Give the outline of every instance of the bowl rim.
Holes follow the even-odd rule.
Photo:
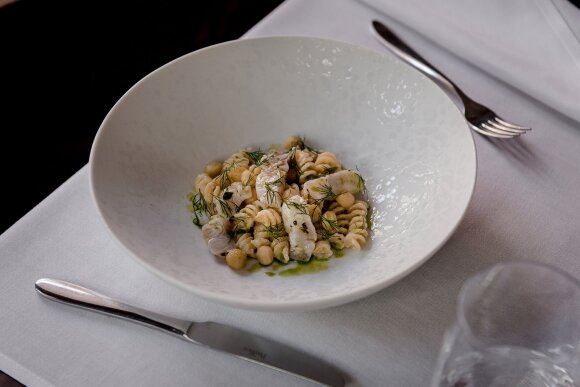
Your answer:
[[[112,239],[136,262],[165,281],[189,293],[221,304],[244,309],[260,311],[281,312],[291,312],[317,310],[345,304],[363,298],[379,291],[402,279],[414,271],[437,253],[456,231],[464,217],[473,197],[477,178],[477,156],[473,134],[465,121],[467,137],[470,150],[469,154],[473,162],[469,192],[465,205],[460,214],[453,225],[437,245],[431,248],[429,252],[396,275],[350,292],[330,295],[307,300],[270,300],[256,300],[241,298],[229,295],[222,295],[186,284],[163,272],[141,258],[115,234],[105,216],[97,195],[95,185],[95,160],[105,128],[120,105],[151,77],[176,63],[205,52],[231,45],[245,44],[258,41],[305,40],[350,46],[353,50],[361,50],[397,62],[404,63],[397,58],[361,45],[339,40],[311,36],[293,35],[291,36],[272,36],[249,38],[245,38],[223,42],[201,48],[178,57],[155,69],[143,77],[128,89],[115,103],[108,112],[99,127],[92,144],[89,159],[89,186],[92,200],[99,216]],[[413,72],[425,81],[434,85],[442,97],[455,107],[454,102],[430,79],[411,66],[406,66],[407,70]],[[464,120],[463,114],[457,109],[457,114]]]

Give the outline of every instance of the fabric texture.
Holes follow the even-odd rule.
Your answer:
[[[566,0],[512,0],[508,2],[501,0],[411,0],[402,2],[395,0],[358,0],[417,31],[437,44],[474,65],[570,117],[580,121],[580,49],[580,42],[571,27],[580,25],[580,10],[565,4]]]

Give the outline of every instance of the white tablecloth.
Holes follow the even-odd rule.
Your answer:
[[[238,310],[211,303],[169,285],[135,263],[110,237],[91,203],[86,166],[0,237],[0,368],[29,386],[125,385],[130,386],[226,386],[269,386],[310,385],[293,377],[204,348],[197,347],[148,328],[41,299],[34,291],[34,281],[42,277],[60,278],[85,285],[143,307],[185,319],[219,321],[290,344],[336,365],[349,375],[353,385],[376,386],[421,386],[428,385],[446,326],[453,320],[455,299],[463,281],[477,271],[499,261],[511,259],[534,260],[550,263],[580,278],[580,199],[580,131],[578,124],[492,78],[408,30],[393,24],[399,33],[468,92],[506,117],[533,127],[534,131],[517,141],[493,142],[476,134],[475,139],[478,155],[478,180],[472,202],[457,232],[433,258],[405,279],[372,296],[337,308],[305,313],[279,314]],[[310,35],[347,41],[382,50],[369,33],[369,19],[378,18],[392,22],[358,2],[346,0],[289,0],[250,31],[247,36],[278,35]]]
[[[420,33],[446,49],[485,71],[523,91],[529,95],[580,122],[580,42],[571,27],[580,26],[580,10],[563,0],[404,0],[358,0],[395,18],[403,24],[411,26]],[[428,4],[428,12],[417,11]]]

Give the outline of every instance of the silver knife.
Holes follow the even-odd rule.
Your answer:
[[[345,380],[339,371],[327,364],[311,356],[289,347],[235,328],[214,322],[192,322],[165,316],[129,305],[110,298],[89,289],[64,281],[52,279],[41,279],[36,282],[35,287],[40,294],[52,300],[136,322],[146,326],[156,328],[191,342],[227,353],[252,362],[311,381],[330,386],[345,386]]]

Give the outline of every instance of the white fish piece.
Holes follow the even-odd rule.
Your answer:
[[[332,190],[335,195],[338,195],[347,192],[354,194],[361,192],[364,188],[364,181],[361,175],[357,171],[347,170],[343,170],[338,172],[331,174],[327,176],[327,181]]]
[[[262,169],[261,173],[256,177],[256,192],[259,201],[263,203],[265,207],[271,207],[280,208],[282,201],[282,195],[285,188],[285,172],[274,167]]]
[[[282,216],[285,229],[289,236],[290,248],[290,258],[301,261],[308,261],[311,257],[315,247],[316,236],[316,231],[311,219],[306,208],[307,203],[305,199],[298,195],[294,195],[285,201],[282,207]]]
[[[208,247],[211,253],[216,256],[225,257],[228,251],[235,248],[235,244],[233,240],[227,235],[222,235],[215,237],[208,240]]]
[[[213,197],[213,203],[215,207],[217,214],[225,218],[228,218],[237,212],[244,200],[252,197],[252,188],[249,186],[245,186],[240,182],[234,182],[217,197]]]
[[[282,153],[276,152],[270,155],[264,156],[266,160],[265,163],[266,168],[275,168],[284,172],[287,173],[289,169],[290,152],[286,151]]]
[[[333,195],[332,189],[329,185],[327,180],[327,176],[323,176],[312,180],[306,181],[303,186],[303,191],[307,196],[316,200],[319,200]]]
[[[227,218],[217,215],[213,215],[210,219],[206,224],[202,226],[202,234],[203,238],[207,241],[213,238],[219,237],[223,235],[229,236],[227,235],[231,228],[231,225]]]
[[[303,192],[306,192],[313,199],[318,200],[335,196],[348,192],[355,194],[362,191],[364,188],[364,181],[358,172],[350,170],[344,170],[325,176],[305,182],[303,188]]]
[[[252,197],[252,189],[250,185],[245,186],[240,182],[234,182],[225,191],[224,195],[228,192],[232,192],[231,198],[226,200],[233,202],[238,209],[244,201],[244,200],[248,199]],[[225,196],[222,195],[222,196],[225,200]]]

